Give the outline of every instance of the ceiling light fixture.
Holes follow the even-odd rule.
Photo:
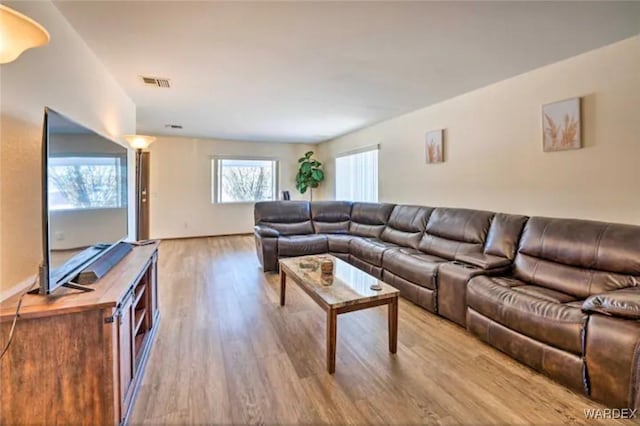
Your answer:
[[[0,5],[0,64],[4,64],[9,63],[17,59],[22,53],[28,49],[45,45],[49,42],[50,38],[49,34],[45,28],[30,18],[4,5]]]
[[[124,135],[124,139],[128,142],[131,147],[137,150],[143,150],[148,148],[156,139],[156,137],[144,135]]]

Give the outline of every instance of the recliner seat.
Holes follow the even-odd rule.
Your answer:
[[[589,393],[589,363],[584,363],[590,331],[588,325],[589,315],[582,310],[585,300],[590,296],[638,286],[640,273],[640,227],[579,220],[533,217],[528,220],[521,238],[511,273],[506,277],[476,276],[469,281],[467,300],[467,328],[483,340],[536,369],[553,377],[569,387]],[[604,382],[599,380],[595,387],[602,387]],[[619,374],[610,370],[612,379]],[[629,389],[633,389],[634,384],[629,384]],[[517,349],[514,342],[520,342]]]
[[[353,236],[349,234],[349,229],[351,221],[351,211],[353,203],[346,201],[316,201],[310,203],[312,223],[316,233],[325,235],[327,240],[327,248],[328,252],[338,257],[348,261],[349,255],[349,243]]]
[[[528,218],[524,216],[500,213],[496,213],[492,219],[482,252],[457,253],[455,257],[455,261],[441,264],[438,270],[437,310],[439,314],[466,328],[466,320],[467,300],[466,296],[468,283],[471,278],[480,275],[494,276],[508,272],[516,253],[518,242],[523,228]]]
[[[415,239],[412,247],[386,251],[383,263],[383,277],[386,281],[400,289],[402,295],[418,304],[431,312],[437,312],[437,279],[438,269],[441,264],[455,260],[456,254],[463,253],[480,252],[482,248],[494,213],[467,209],[443,208],[435,208],[430,213],[422,234],[419,239]]]

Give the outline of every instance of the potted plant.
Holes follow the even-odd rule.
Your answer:
[[[313,158],[314,151],[308,151],[305,155],[298,160],[299,168],[296,178],[296,188],[301,194],[305,194],[308,188],[310,193],[310,200],[312,200],[312,190],[317,187],[324,179],[324,173],[322,169],[322,163]]]

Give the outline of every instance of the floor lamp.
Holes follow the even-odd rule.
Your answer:
[[[135,160],[136,164],[136,181],[135,185],[136,189],[136,240],[141,241],[141,227],[143,196],[141,188],[142,178],[142,156],[143,150],[147,149],[156,139],[155,137],[143,135],[125,135],[124,137],[132,148],[136,150],[136,156]]]

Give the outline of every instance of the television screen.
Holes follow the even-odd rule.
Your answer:
[[[50,109],[46,109],[43,133],[43,206],[43,235],[44,258],[40,292],[47,294],[59,286],[73,279],[82,269],[105,253],[116,243],[128,236],[127,148],[77,123]]]

